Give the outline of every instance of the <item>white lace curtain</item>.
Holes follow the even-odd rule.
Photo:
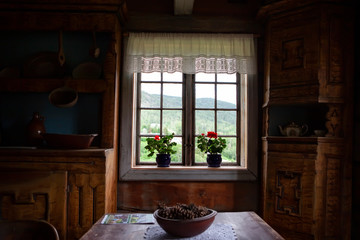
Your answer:
[[[243,74],[256,74],[256,49],[255,38],[250,34],[199,34],[165,33],[130,33],[126,49],[126,70],[131,73],[146,72],[182,72],[188,74],[192,74],[200,72],[211,73],[233,73],[237,72]]]

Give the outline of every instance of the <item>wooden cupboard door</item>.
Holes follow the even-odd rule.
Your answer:
[[[286,238],[291,236],[291,239],[305,239],[313,239],[313,210],[315,179],[315,159],[307,157],[307,154],[297,153],[280,153],[268,152],[267,181],[264,218],[269,223]]]
[[[269,37],[270,75],[270,82],[268,86],[270,87],[270,101],[273,103],[278,101],[281,102],[287,100],[296,103],[309,102],[316,102],[319,91],[318,75],[319,63],[319,19],[313,14],[309,14],[306,18],[302,18],[302,14],[299,15],[282,17],[271,22],[269,29]]]
[[[105,213],[105,178],[104,174],[77,174],[69,174],[69,178],[68,219],[68,239],[78,239],[89,230],[94,223]]]
[[[13,220],[32,219],[45,220],[54,225],[58,232],[61,239],[66,239],[66,203],[67,171],[20,171],[10,172],[0,172],[0,194],[1,204],[0,219]]]
[[[342,7],[336,6],[336,7],[323,8],[323,16],[321,28],[322,33],[321,40],[321,50],[320,57],[321,67],[319,73],[319,81],[320,85],[319,96],[319,102],[331,102],[344,103],[347,97],[346,94],[352,91],[351,87],[351,83],[353,80],[353,55],[354,49],[353,22],[354,22],[352,13],[349,10]]]

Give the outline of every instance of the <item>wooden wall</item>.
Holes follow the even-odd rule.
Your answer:
[[[153,182],[147,181],[145,182],[120,182],[118,186],[118,207],[119,211],[139,211],[150,212],[154,211],[157,207],[158,202],[163,202],[168,205],[173,205],[177,203],[192,203],[214,209],[218,211],[257,211],[259,202],[258,195],[260,189],[258,182],[168,182],[162,181]]]
[[[360,34],[357,30],[355,37],[355,54],[355,75],[354,92],[355,101],[354,118],[354,145],[353,170],[352,174],[353,174],[352,190],[353,194],[352,203],[352,215],[352,239],[360,239],[360,230],[359,226],[360,218],[360,147],[360,104],[360,80],[359,82],[360,74],[360,48],[359,44],[360,38]],[[360,25],[360,17],[357,13],[356,19],[355,29],[359,29]],[[359,6],[357,10],[359,12]]]

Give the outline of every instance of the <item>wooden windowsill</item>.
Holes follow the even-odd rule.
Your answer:
[[[145,166],[134,166],[130,168],[126,171],[122,171],[120,176],[121,180],[136,181],[150,180],[169,181],[253,181],[257,179],[256,173],[253,172],[247,168],[243,167],[235,166],[222,166],[218,168],[214,168],[205,166],[171,166],[169,167]]]

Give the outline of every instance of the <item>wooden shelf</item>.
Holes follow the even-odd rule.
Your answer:
[[[1,92],[49,92],[55,89],[66,85],[74,89],[79,92],[84,93],[99,93],[104,92],[107,88],[107,82],[102,79],[68,79],[64,78],[58,79],[50,78],[52,79],[38,78],[20,78],[12,79],[0,78]]]
[[[334,142],[342,142],[343,140],[343,138],[337,137],[318,137],[314,136],[298,137],[275,136],[263,136],[262,139],[263,141],[267,141],[273,143],[284,143],[284,142],[292,144],[292,143],[305,144],[323,142],[329,142],[327,143]]]

